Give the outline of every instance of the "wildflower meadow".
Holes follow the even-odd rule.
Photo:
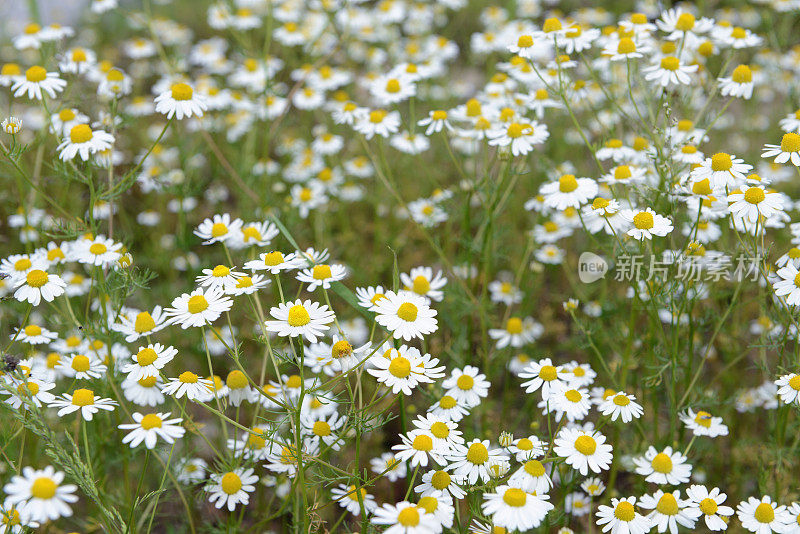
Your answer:
[[[800,0],[660,2],[649,0],[586,3],[562,0],[0,0],[0,423],[0,534],[291,533],[429,534],[738,532],[800,534]]]

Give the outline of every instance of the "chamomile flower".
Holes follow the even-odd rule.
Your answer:
[[[461,479],[452,475],[446,470],[434,470],[426,472],[422,476],[422,483],[414,488],[415,492],[419,493],[423,496],[434,495],[439,495],[443,493],[449,494],[456,499],[461,499],[467,494],[459,485]]]
[[[188,400],[204,402],[210,400],[215,396],[211,393],[213,386],[212,381],[201,377],[190,371],[185,371],[175,378],[171,378],[167,383],[162,386],[161,393],[172,396],[177,399],[186,396]]]
[[[699,485],[692,485],[686,490],[687,496],[700,513],[699,517],[702,517],[707,528],[712,531],[718,531],[727,530],[729,521],[734,512],[733,508],[723,505],[728,496],[715,487],[709,491],[705,486]]]
[[[77,502],[78,498],[75,494],[77,486],[70,484],[63,484],[65,476],[63,472],[57,471],[50,465],[39,471],[27,466],[22,469],[21,475],[15,475],[3,488],[5,495],[4,508],[13,508],[19,513],[22,523],[45,523],[56,520],[62,517],[70,517],[73,513],[69,504]]]
[[[742,182],[746,179],[746,174],[752,170],[752,166],[745,163],[742,159],[730,154],[722,152],[718,152],[709,158],[707,158],[698,166],[691,171],[691,178],[696,181],[702,180],[708,178],[712,189],[719,189],[732,188],[736,186],[738,182]]]
[[[75,389],[72,394],[64,393],[49,403],[49,407],[54,408],[59,408],[58,413],[59,418],[77,411],[84,420],[91,421],[94,415],[101,410],[112,411],[118,403],[113,400],[96,396],[92,390],[83,388]]]
[[[232,267],[220,264],[211,269],[202,269],[202,275],[196,277],[195,281],[200,287],[217,288],[221,289],[225,291],[235,286],[238,280],[244,273],[234,271]]]
[[[738,65],[732,72],[730,77],[722,77],[718,79],[720,86],[720,91],[721,95],[742,98],[746,100],[752,97],[754,85],[752,71],[748,65]]]
[[[295,253],[284,254],[278,250],[265,253],[260,253],[259,259],[249,261],[244,264],[244,268],[254,271],[266,270],[271,274],[276,275],[285,270],[296,269],[304,263],[302,259],[297,257]]]
[[[276,333],[282,337],[295,337],[302,336],[310,342],[315,343],[318,337],[324,336],[328,325],[334,321],[335,315],[327,306],[308,300],[302,301],[298,299],[297,301],[290,301],[280,304],[276,307],[271,308],[270,314],[275,320],[266,321],[265,326],[267,331]]]
[[[677,485],[685,483],[689,481],[692,469],[692,466],[686,462],[687,457],[679,452],[674,450],[670,447],[666,447],[663,451],[659,452],[655,447],[650,446],[643,457],[638,457],[633,459],[636,473],[645,476],[645,481],[662,485],[666,484],[673,485]]]
[[[778,389],[777,394],[785,404],[791,404],[795,403],[800,404],[800,374],[794,373],[790,373],[780,377],[774,382]]]
[[[400,273],[400,280],[403,284],[406,291],[410,291],[418,295],[426,297],[435,302],[439,302],[443,299],[444,293],[440,290],[447,284],[447,278],[442,275],[441,270],[435,273],[431,267],[420,266],[411,269],[409,273]]]
[[[67,84],[67,82],[61,79],[57,72],[48,72],[42,66],[34,65],[26,70],[24,76],[20,76],[14,83],[11,89],[14,93],[14,97],[17,98],[25,94],[29,99],[36,100],[42,100],[44,92],[51,98],[56,98],[56,93],[63,91]]]
[[[112,265],[119,261],[122,256],[121,251],[123,247],[121,243],[116,243],[112,239],[102,236],[98,236],[91,239],[82,239],[76,242],[70,247],[69,254],[69,260],[81,263],[102,267],[107,267]]]
[[[129,444],[132,449],[144,442],[147,449],[154,449],[159,438],[169,444],[173,443],[184,435],[185,430],[181,424],[182,418],[169,419],[171,413],[150,413],[143,415],[138,412],[134,412],[131,416],[134,422],[131,424],[121,424],[117,427],[122,430],[131,430],[123,439],[122,444]]]
[[[347,269],[344,265],[338,264],[327,264],[321,263],[300,271],[295,278],[303,283],[308,284],[307,289],[310,292],[314,291],[317,287],[321,287],[326,290],[331,288],[331,283],[344,279],[347,274]]]
[[[564,370],[562,366],[555,366],[550,358],[545,358],[536,362],[531,362],[527,364],[523,370],[518,376],[523,379],[530,379],[521,384],[527,394],[541,389],[542,397],[544,399],[549,397],[553,389],[564,384],[569,380],[569,376]]]
[[[152,312],[144,311],[140,311],[130,315],[126,314],[120,314],[119,319],[119,323],[112,326],[112,329],[122,333],[126,336],[125,340],[129,343],[133,342],[140,338],[149,336],[163,329],[168,323],[168,317],[162,310],[161,306],[156,306]]]
[[[783,196],[780,194],[771,190],[767,190],[763,186],[757,185],[758,186],[744,187],[742,191],[737,189],[728,195],[727,200],[729,205],[728,210],[735,216],[753,224],[761,217],[768,218],[783,210]]]
[[[529,493],[538,494],[547,494],[552,487],[553,483],[545,468],[544,464],[538,460],[532,458],[523,462],[520,468],[512,474],[508,481],[509,486],[517,487]]]
[[[623,423],[629,423],[632,419],[637,419],[643,415],[643,408],[638,402],[637,404],[635,395],[619,392],[611,396],[604,398],[599,404],[598,409],[603,415],[608,416],[614,421],[621,417]]]
[[[646,517],[640,514],[636,509],[636,497],[630,497],[621,499],[611,498],[611,506],[604,505],[600,505],[597,512],[597,525],[601,526],[604,533],[610,532],[613,534],[644,534],[650,531],[652,527],[650,520]]]
[[[44,270],[40,269],[32,269],[26,273],[25,277],[20,277],[15,283],[15,287],[14,298],[22,302],[27,302],[34,306],[38,306],[42,300],[50,302],[65,292],[66,283],[57,275],[48,273]]]
[[[346,421],[346,417],[340,417],[336,412],[329,416],[317,418],[307,418],[302,421],[304,432],[307,433],[311,449],[319,450],[321,443],[333,450],[339,450],[345,442],[339,434]]]
[[[442,527],[434,514],[427,513],[425,509],[421,509],[417,506],[407,501],[402,501],[395,505],[385,504],[379,508],[375,507],[371,523],[388,527],[383,532],[387,534],[424,534],[440,532]]]
[[[518,348],[534,341],[543,333],[544,329],[542,325],[530,317],[512,317],[506,320],[505,328],[499,329],[489,329],[489,336],[497,341],[497,348],[513,347]]]
[[[668,529],[671,534],[677,534],[679,525],[689,529],[693,529],[697,520],[701,514],[699,510],[691,505],[691,501],[687,499],[681,499],[679,490],[667,493],[659,489],[652,495],[643,495],[640,500],[640,507],[653,510],[646,516],[650,521],[651,525],[656,528],[659,533],[665,533]]]
[[[58,145],[59,155],[60,159],[64,161],[72,160],[76,155],[80,156],[81,160],[87,161],[91,155],[108,150],[114,145],[114,136],[102,130],[93,130],[88,124],[78,124],[71,127],[63,142]]]
[[[770,496],[765,495],[760,499],[752,497],[745,501],[740,502],[737,506],[737,517],[745,530],[759,534],[768,534],[774,532],[780,533],[785,532],[789,517],[787,510],[785,505],[779,505],[771,500]]]
[[[777,296],[784,297],[787,304],[793,306],[800,304],[800,271],[791,263],[789,263],[777,271],[777,277],[773,283],[773,287]]]
[[[591,400],[587,390],[567,384],[552,389],[549,397],[545,398],[539,403],[539,407],[543,408],[545,414],[550,413],[555,413],[554,419],[558,422],[565,416],[569,422],[579,421],[586,417],[591,407]]]
[[[665,56],[659,60],[653,65],[642,70],[646,80],[651,81],[655,84],[664,88],[671,86],[689,85],[692,80],[691,74],[697,71],[700,66],[682,64],[681,60],[675,56]]]
[[[467,407],[477,406],[481,402],[481,398],[487,397],[490,384],[485,375],[479,372],[479,368],[467,365],[463,370],[459,369],[453,369],[450,377],[443,381],[442,386],[446,391],[445,394],[455,398],[457,402],[463,403]]]
[[[206,485],[205,489],[209,494],[209,501],[218,509],[226,507],[228,511],[233,512],[238,504],[247,505],[249,502],[249,494],[256,490],[254,485],[259,479],[252,468],[243,468],[239,467],[225,473],[211,474],[211,482]]]
[[[566,459],[565,463],[585,476],[590,470],[596,474],[609,468],[612,458],[612,446],[606,443],[606,437],[597,431],[587,431],[576,428],[564,427],[555,438],[554,453]]]
[[[172,307],[165,309],[165,313],[169,318],[170,324],[180,324],[182,329],[186,329],[190,327],[203,327],[217,320],[221,314],[230,310],[234,301],[225,295],[222,289],[212,287],[207,289],[198,288],[190,293],[184,293],[172,301]]]
[[[174,347],[168,346],[166,347],[158,343],[139,348],[137,353],[131,356],[133,363],[125,364],[120,371],[127,374],[127,380],[138,381],[144,378],[153,377],[158,377],[161,369],[174,358],[178,351]]]
[[[500,485],[492,492],[484,493],[482,508],[483,513],[491,517],[495,525],[513,531],[526,531],[538,527],[544,519],[548,512],[555,506],[548,502],[548,496],[529,493],[519,488],[508,485]]]
[[[790,161],[795,167],[800,167],[800,134],[790,132],[783,135],[780,145],[765,144],[762,154],[762,158],[774,158],[773,162],[781,164]]]
[[[444,128],[448,131],[453,131],[453,127],[448,120],[448,115],[447,111],[441,110],[433,110],[429,112],[427,117],[418,121],[416,125],[423,126],[428,126],[424,134],[429,136],[435,133],[441,132]]]
[[[563,210],[569,207],[577,208],[584,204],[597,195],[598,189],[597,183],[590,178],[577,178],[571,174],[564,174],[556,181],[551,182],[544,185],[540,188],[540,193],[544,198],[544,202],[546,206],[559,210]]]
[[[441,465],[444,461],[443,454],[449,450],[441,444],[436,444],[430,431],[420,429],[416,429],[404,434],[400,434],[401,443],[393,446],[392,449],[397,459],[404,462],[408,462],[411,467],[427,467],[429,462],[429,458]]]
[[[386,138],[399,131],[401,123],[400,113],[396,111],[387,111],[383,109],[377,109],[367,112],[366,110],[357,116],[353,128],[364,136],[368,141],[376,135]]]
[[[224,242],[234,237],[240,230],[243,224],[242,220],[238,218],[232,219],[228,212],[221,215],[216,214],[210,219],[205,219],[193,233],[206,241],[202,244],[207,245],[218,242]]]
[[[443,377],[444,366],[437,367],[439,360],[427,354],[422,354],[417,348],[403,345],[399,349],[389,348],[384,353],[379,353],[370,358],[369,363],[372,368],[366,369],[368,373],[376,377],[377,381],[392,389],[394,394],[402,392],[406,395],[412,395],[412,389],[421,383],[431,383],[436,379]]]
[[[690,408],[681,416],[682,422],[692,431],[695,436],[703,436],[714,437],[728,435],[728,428],[723,422],[722,417],[714,417],[709,413],[701,410],[696,412]]]
[[[456,445],[447,456],[449,460],[448,470],[471,485],[475,485],[477,481],[488,482],[492,477],[490,466],[498,461],[507,458],[501,449],[492,449],[488,440],[475,439],[462,445]]]
[[[437,312],[429,307],[427,299],[412,292],[406,291],[401,291],[397,293],[393,291],[387,291],[384,297],[376,302],[370,310],[376,313],[376,322],[394,334],[393,338],[408,341],[415,338],[422,338],[426,335],[434,332],[438,329]]]
[[[406,464],[396,459],[395,455],[390,452],[384,452],[378,457],[370,459],[371,470],[377,474],[382,474],[391,483],[406,477],[407,472]]]
[[[155,111],[166,115],[169,120],[174,117],[178,120],[194,116],[202,117],[207,106],[202,96],[196,93],[190,85],[182,82],[172,84],[170,89],[162,93],[155,98]]]
[[[86,354],[76,353],[60,360],[57,366],[64,375],[79,380],[84,380],[102,377],[106,372],[107,368],[98,357],[90,353]]]
[[[635,239],[640,241],[652,239],[654,235],[662,237],[672,232],[673,226],[670,219],[658,214],[650,208],[646,208],[643,210],[624,210],[622,215],[632,227],[625,233]]]
[[[32,376],[24,380],[19,380],[15,379],[7,384],[10,389],[8,390],[4,389],[0,390],[0,394],[10,395],[4,401],[17,411],[22,406],[31,403],[37,407],[48,404],[56,397],[48,391],[54,389],[56,384],[52,382],[47,382]]]
[[[489,145],[506,148],[507,146],[513,156],[521,156],[527,154],[532,151],[534,146],[543,143],[549,136],[549,131],[545,124],[534,121],[529,123],[523,123],[515,122],[492,129],[488,131]]]
[[[348,486],[340,483],[339,485],[331,489],[331,497],[338,502],[340,506],[356,516],[361,514],[362,504],[367,515],[376,510],[377,505],[373,496],[367,493],[366,488],[357,488],[353,485]]]
[[[153,407],[164,403],[165,397],[161,390],[163,385],[157,377],[150,377],[134,381],[125,379],[121,385],[123,390],[123,394],[127,400],[139,406],[148,406]]]

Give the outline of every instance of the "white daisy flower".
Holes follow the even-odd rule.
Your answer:
[[[604,505],[600,505],[597,512],[597,525],[601,526],[604,533],[610,532],[613,534],[644,534],[650,531],[652,527],[650,520],[636,511],[636,497],[630,497],[621,499],[611,498],[611,506]]]
[[[144,442],[147,449],[153,449],[160,438],[170,445],[185,434],[185,430],[181,424],[182,418],[168,419],[171,413],[150,413],[143,415],[138,412],[132,413],[133,424],[119,424],[118,428],[124,430],[131,430],[122,440],[123,444],[129,443],[131,448],[136,448],[140,443]]]
[[[59,417],[79,411],[84,420],[91,421],[94,415],[101,410],[112,411],[118,403],[112,400],[96,396],[92,390],[81,388],[74,390],[73,394],[65,393],[59,398],[58,397],[49,403],[49,407],[54,408],[59,408],[58,415]]]
[[[789,521],[789,515],[785,505],[779,505],[771,500],[770,496],[765,495],[760,499],[752,497],[745,501],[740,502],[737,507],[737,516],[745,530],[759,534],[768,534],[773,532],[780,533],[785,532]]]
[[[456,445],[447,456],[450,461],[447,470],[471,485],[475,485],[477,481],[487,482],[493,477],[489,469],[492,464],[507,457],[501,449],[491,449],[489,440],[474,439],[462,445]]]
[[[708,529],[712,531],[718,531],[727,530],[730,518],[734,512],[733,508],[723,505],[727,497],[726,493],[721,493],[719,489],[715,487],[709,491],[705,486],[699,485],[692,485],[686,490],[688,498],[701,514]]]
[[[285,255],[279,251],[273,251],[266,253],[260,253],[259,259],[249,261],[244,264],[244,268],[254,271],[266,270],[275,275],[279,274],[281,271],[295,269],[302,265],[303,260],[294,253],[290,253]]]
[[[229,297],[225,296],[223,290],[211,287],[206,290],[198,288],[190,293],[184,293],[172,301],[172,307],[165,309],[165,313],[169,318],[169,324],[180,324],[183,330],[192,327],[203,327],[217,320],[221,314],[228,311],[232,308],[233,302]]]
[[[645,476],[645,481],[663,485],[663,484],[678,485],[688,482],[691,476],[692,466],[686,462],[687,457],[679,452],[674,450],[670,447],[666,447],[662,452],[657,451],[654,446],[650,446],[643,457],[638,457],[633,459],[636,469],[636,473]]]
[[[254,485],[259,479],[252,468],[245,469],[240,467],[228,472],[210,475],[211,482],[205,486],[205,490],[210,493],[208,501],[212,503],[219,509],[225,506],[229,512],[233,512],[238,504],[249,505],[249,494],[256,490]]]
[[[275,320],[266,321],[265,326],[267,331],[276,333],[282,337],[295,337],[302,336],[310,342],[315,343],[318,337],[323,337],[327,330],[327,326],[333,322],[335,317],[334,312],[330,310],[327,305],[323,305],[309,300],[302,301],[298,299],[297,301],[290,301],[271,308],[270,314]]]
[[[200,94],[196,94],[192,87],[188,84],[180,82],[172,85],[170,89],[162,93],[155,98],[155,112],[165,114],[169,120],[174,116],[178,120],[194,116],[202,117],[204,112],[207,108],[204,98]]]
[[[383,299],[377,301],[371,310],[377,314],[376,319],[377,323],[393,333],[394,338],[409,341],[415,338],[422,338],[426,335],[434,332],[438,329],[437,312],[429,307],[426,298],[411,292],[403,291],[396,293],[392,291],[387,291]]]
[[[548,512],[555,506],[548,502],[549,496],[532,494],[518,488],[507,485],[500,485],[492,492],[483,493],[482,513],[492,517],[494,525],[513,531],[527,531],[538,527],[544,519]]]
[[[28,98],[34,100],[43,100],[43,91],[51,98],[56,98],[56,93],[63,91],[67,84],[67,82],[61,79],[57,72],[48,72],[41,66],[35,65],[26,70],[24,77],[19,77],[14,83],[11,89],[14,93],[14,97],[17,98],[27,93]]]
[[[390,534],[428,534],[441,531],[442,527],[434,514],[430,514],[407,501],[402,501],[395,505],[385,504],[379,508],[375,508],[371,520],[371,524],[389,526],[383,532]]]
[[[68,504],[77,502],[78,498],[74,493],[77,489],[75,485],[63,483],[65,474],[56,470],[50,465],[39,471],[27,466],[22,468],[22,474],[13,476],[10,482],[2,488],[6,496],[3,507],[8,508],[14,507],[18,513],[23,523],[45,523],[56,520],[62,517],[70,517],[73,512]]]
[[[459,402],[468,407],[476,406],[481,403],[481,399],[487,396],[490,384],[485,375],[481,373],[477,367],[466,365],[463,370],[459,369],[453,369],[451,376],[442,382],[442,387],[446,390],[445,394],[454,398]]]
[[[360,516],[362,504],[367,515],[371,513],[378,507],[372,495],[368,494],[365,488],[357,488],[353,485],[348,486],[340,483],[339,485],[331,489],[331,497],[338,502],[340,506],[356,516]]]
[[[678,534],[678,525],[692,530],[701,514],[698,508],[691,506],[690,499],[681,499],[679,489],[669,494],[659,489],[652,495],[643,495],[639,501],[641,508],[654,510],[646,516],[659,533],[663,533],[669,530],[670,534]]]
[[[307,289],[310,292],[314,291],[317,287],[321,287],[326,290],[331,288],[331,283],[344,279],[347,274],[347,269],[344,265],[338,264],[317,264],[310,268],[299,271],[296,277],[300,282],[308,284]]]
[[[88,124],[77,124],[71,128],[66,138],[58,146],[60,160],[68,161],[73,159],[78,154],[83,161],[88,161],[90,155],[106,151],[112,148],[115,140],[114,136],[102,130],[93,130]]]
[[[378,352],[367,361],[372,368],[367,369],[368,373],[376,377],[377,381],[392,389],[394,395],[401,392],[406,395],[411,395],[414,388],[421,383],[433,383],[435,379],[443,377],[444,366],[437,367],[439,360],[427,354],[422,354],[417,348],[403,345],[398,349],[391,348],[387,343],[388,349],[382,353]]]
[[[58,275],[50,274],[43,270],[39,269],[32,269],[26,273],[25,277],[17,279],[15,283],[15,288],[14,297],[21,302],[27,302],[33,306],[38,306],[42,299],[47,302],[51,302],[57,297],[61,295],[65,292],[66,283]]]
[[[133,363],[128,363],[122,366],[121,371],[127,375],[127,380],[134,381],[138,381],[144,378],[153,377],[158,377],[162,368],[174,358],[178,351],[174,347],[170,346],[166,347],[157,343],[148,345],[145,347],[139,347],[137,354],[131,356]]]
[[[638,402],[637,404],[635,395],[619,392],[611,396],[607,397],[602,400],[598,406],[599,411],[606,416],[610,416],[611,420],[614,421],[621,417],[623,423],[627,423],[634,419],[637,419],[643,415],[643,408]]]
[[[190,371],[185,371],[176,378],[171,378],[167,383],[162,386],[161,393],[172,396],[177,399],[181,398],[185,395],[189,400],[202,402],[206,402],[214,398],[212,391],[214,385],[211,380],[199,377],[198,375]]]
[[[790,161],[795,167],[800,167],[800,134],[790,132],[783,135],[780,145],[765,144],[762,154],[762,158],[774,158],[774,162],[780,164]]]
[[[558,180],[543,185],[540,189],[540,193],[544,198],[545,205],[560,211],[569,207],[578,208],[589,200],[597,195],[598,189],[597,183],[592,178],[577,178],[571,174],[564,174]]]
[[[560,431],[555,440],[554,451],[558,456],[564,457],[567,464],[584,476],[590,471],[598,473],[609,468],[612,458],[612,446],[606,443],[606,437],[599,432],[591,430],[587,431],[576,428],[565,427]]]
[[[695,413],[690,407],[686,412],[680,416],[683,423],[692,431],[695,436],[704,436],[715,437],[724,435],[728,435],[728,428],[723,422],[722,417],[714,417],[709,413],[701,410]]]
[[[224,242],[233,238],[243,225],[243,221],[238,218],[232,220],[228,212],[221,215],[216,214],[210,219],[205,219],[194,232],[195,235],[205,240],[203,244],[208,245],[217,242]]]

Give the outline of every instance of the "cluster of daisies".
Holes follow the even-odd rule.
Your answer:
[[[720,404],[692,388],[717,387],[700,372],[715,363],[718,328],[700,343],[680,329],[707,326],[698,311],[718,287],[707,281],[632,280],[618,292],[630,329],[645,321],[692,364],[680,377],[677,358],[663,366],[629,329],[627,351],[641,352],[642,368],[668,367],[675,384],[685,377],[686,393],[666,385],[635,384],[615,354],[591,354],[543,357],[547,331],[547,268],[566,265],[578,238],[602,251],[645,253],[678,269],[694,268],[722,284],[736,252],[768,257],[776,233],[787,228],[792,245],[800,245],[791,188],[800,172],[800,51],[767,50],[763,29],[777,14],[800,10],[797,0],[765,0],[759,9],[720,10],[706,17],[688,3],[665,10],[647,0],[620,16],[593,7],[565,15],[552,1],[518,0],[513,8],[482,6],[467,35],[454,35],[449,23],[466,13],[467,2],[237,0],[213,3],[191,27],[172,20],[148,13],[135,13],[113,55],[89,32],[31,22],[10,40],[20,59],[0,66],[0,95],[8,102],[0,154],[20,192],[18,210],[5,218],[14,252],[0,259],[0,295],[4,322],[11,325],[0,371],[1,408],[57,428],[82,430],[91,469],[93,435],[164,463],[158,478],[199,496],[231,520],[271,499],[293,504],[293,523],[339,506],[337,525],[369,524],[390,534],[500,533],[559,527],[562,534],[598,527],[614,534],[738,528],[759,534],[800,532],[800,504],[793,493],[764,494],[753,484],[714,486],[724,475],[695,466],[731,434]],[[748,332],[761,341],[758,384],[723,400],[739,413],[783,409],[775,420],[792,429],[800,401],[800,369],[790,351],[774,360],[771,349],[798,343],[800,294],[800,248],[759,263],[747,284],[766,301]],[[376,276],[366,249],[352,262],[336,258],[346,248],[299,247],[291,237],[333,221],[348,224],[356,206],[381,223],[398,220],[435,247],[454,239],[486,243],[463,264],[401,265],[395,276]],[[68,465],[43,465],[21,439],[20,461],[3,472],[0,529],[16,533],[82,514],[93,505]],[[126,244],[163,253],[182,283],[147,291]],[[608,300],[563,303],[565,316],[603,320]],[[115,0],[91,0],[90,11],[100,25],[128,14]],[[498,232],[511,207],[519,207],[523,246]],[[661,401],[673,409],[670,437],[660,436]],[[88,189],[89,206],[82,195],[55,195],[60,186]],[[508,271],[496,271],[499,249],[509,250]],[[244,199],[271,210],[232,209]],[[489,431],[492,413],[500,413],[502,433]],[[29,151],[38,152],[30,173],[24,168]],[[761,114],[786,106],[779,119]],[[721,371],[742,372],[733,359]],[[78,227],[76,238],[54,238]]]

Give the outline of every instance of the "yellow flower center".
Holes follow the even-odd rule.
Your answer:
[[[0,70],[0,75],[9,76],[19,76],[21,73],[21,69],[18,64],[12,63],[5,63]]]
[[[522,48],[528,48],[533,46],[533,39],[531,35],[523,35],[518,38],[517,47]]]
[[[588,456],[592,455],[595,451],[597,446],[596,440],[590,436],[586,435],[580,435],[576,440],[574,444],[576,450],[582,454]]]
[[[614,171],[614,178],[617,180],[624,180],[630,178],[632,174],[629,166],[625,165],[621,165],[616,167]]]
[[[421,435],[416,436],[412,444],[412,448],[416,450],[426,452],[432,450],[433,446],[432,439],[428,436],[424,434],[419,434]]]
[[[630,54],[636,52],[636,46],[634,42],[631,38],[626,37],[619,40],[617,48],[617,54]]]
[[[678,70],[680,63],[678,58],[674,56],[667,56],[662,59],[660,64],[661,68],[665,70],[674,71]]]
[[[411,368],[410,361],[406,358],[402,356],[399,356],[391,360],[388,369],[390,373],[394,376],[398,378],[404,378],[409,376]]]
[[[446,471],[440,470],[435,472],[431,478],[431,484],[435,489],[439,490],[443,490],[449,486],[451,482],[451,477]]]
[[[324,280],[332,277],[331,269],[329,265],[323,264],[313,266],[312,277],[317,280]]]
[[[527,494],[523,490],[516,488],[510,488],[505,491],[503,498],[504,502],[510,506],[515,507],[521,507],[525,505],[527,498]]]
[[[287,320],[288,324],[293,327],[305,326],[311,321],[310,316],[308,312],[305,307],[299,304],[295,304],[290,308]]]
[[[474,380],[470,375],[462,374],[457,380],[457,387],[462,390],[467,391],[472,389],[474,385]]]
[[[397,93],[401,90],[401,86],[399,80],[392,78],[387,81],[385,88],[386,92],[391,93]]]
[[[718,508],[717,503],[713,499],[709,498],[704,498],[699,505],[700,510],[706,515],[713,515],[717,512]]]
[[[286,382],[286,386],[291,389],[296,389],[300,388],[301,384],[301,377],[298,375],[293,375],[289,376]]]
[[[227,266],[221,265],[217,265],[212,271],[212,276],[217,277],[225,277],[229,275],[230,274],[230,270]]]
[[[179,374],[178,380],[182,383],[198,383],[198,377],[195,373],[188,371]]]
[[[156,352],[152,348],[144,348],[137,353],[137,362],[140,366],[144,367],[148,366],[152,364],[157,360],[158,356]]]
[[[436,498],[431,496],[421,497],[416,507],[424,509],[426,513],[434,513],[438,508],[438,502]]]
[[[28,382],[18,385],[17,390],[18,394],[23,395],[28,395],[33,396],[37,395],[40,389],[39,385],[34,382]]]
[[[134,325],[134,332],[141,334],[145,332],[148,332],[156,327],[156,323],[149,312],[144,311],[137,314]]]
[[[510,334],[514,335],[522,333],[523,329],[523,324],[521,319],[517,317],[512,317],[507,320],[506,327],[506,331]]]
[[[397,312],[397,316],[401,319],[407,322],[412,322],[416,321],[418,313],[418,307],[412,303],[406,302],[399,306]]]
[[[25,335],[30,336],[37,336],[41,335],[42,331],[42,329],[37,325],[32,325],[25,326],[24,331]]]
[[[60,110],[59,115],[60,120],[64,121],[62,122],[67,122],[72,120],[75,119],[76,115],[71,109],[67,108]]]
[[[711,167],[713,171],[717,172],[730,170],[732,166],[732,159],[730,155],[726,153],[721,152],[713,155],[712,158],[712,163]]]
[[[633,520],[635,516],[635,510],[633,505],[626,501],[620,501],[616,507],[614,512],[614,516],[621,521],[625,522],[629,522]]]
[[[226,385],[231,389],[241,389],[247,386],[248,382],[245,374],[241,371],[237,370],[232,370],[228,375],[226,379]]]
[[[651,463],[653,470],[659,473],[665,474],[671,472],[673,468],[673,463],[670,457],[664,453],[658,453],[653,459]]]
[[[42,81],[46,79],[47,75],[47,71],[43,67],[39,66],[33,66],[26,70],[25,74],[27,82],[37,83]]]
[[[93,133],[89,125],[84,124],[80,124],[72,127],[70,131],[70,141],[75,144],[85,143],[89,141],[93,138]]]
[[[77,355],[73,357],[71,364],[72,369],[78,372],[87,372],[90,368],[90,361],[88,357],[84,355]]]
[[[398,521],[402,526],[407,527],[414,527],[418,525],[420,521],[420,515],[415,506],[410,506],[401,510],[398,515]]]
[[[265,438],[261,437],[264,432],[262,429],[254,428],[252,432],[248,434],[247,443],[248,448],[253,449],[262,449],[266,444]]]
[[[47,477],[40,477],[35,479],[31,487],[31,494],[33,498],[45,500],[53,498],[56,493],[57,485],[53,480]]]
[[[634,225],[637,229],[650,229],[654,227],[654,218],[652,214],[648,212],[644,211],[640,212],[633,217],[633,221]]]
[[[193,95],[193,90],[188,84],[184,83],[177,83],[171,86],[171,95],[174,100],[179,101],[184,101],[192,99]]]
[[[266,266],[272,267],[280,264],[284,262],[284,257],[282,253],[277,251],[273,251],[265,254],[264,257],[264,262]]]
[[[209,307],[209,303],[203,295],[194,295],[188,300],[187,304],[187,308],[188,312],[192,314],[196,314],[200,313],[204,311]]]
[[[414,292],[420,295],[426,295],[430,290],[430,284],[427,278],[421,275],[414,277],[412,288],[413,292]]]
[[[565,397],[571,402],[575,403],[579,402],[582,398],[582,396],[580,392],[574,389],[570,389],[565,392]]]
[[[220,237],[226,235],[228,232],[228,227],[223,223],[214,223],[212,226],[211,233],[212,237]]]
[[[26,284],[34,288],[39,288],[45,285],[48,281],[48,275],[44,270],[34,269],[27,273],[26,278]]]
[[[221,479],[221,488],[223,492],[229,495],[233,495],[240,491],[242,486],[242,482],[239,476],[232,472],[227,472]]]
[[[788,385],[793,389],[796,391],[800,391],[800,375],[795,375],[789,380]]]
[[[331,354],[332,358],[337,359],[350,355],[353,351],[352,345],[348,341],[344,340],[340,340],[333,345],[331,349]]]
[[[743,84],[752,82],[752,72],[748,65],[738,65],[734,70],[732,74],[731,78],[733,82]]]
[[[448,426],[444,422],[437,421],[431,425],[431,432],[436,438],[440,439],[444,439],[449,436],[450,430]]]
[[[378,110],[374,110],[370,112],[369,117],[370,122],[374,124],[378,124],[382,122],[387,115],[387,111],[380,109]]]
[[[95,397],[93,391],[88,389],[78,389],[74,391],[72,398],[72,404],[79,407],[88,406],[94,404],[94,399]]]
[[[441,408],[446,409],[451,409],[455,407],[457,403],[454,397],[446,395],[440,399],[439,404]]]
[[[670,493],[665,493],[659,500],[656,507],[657,511],[665,515],[676,515],[679,511],[678,504],[674,496]]]
[[[678,18],[675,26],[677,30],[686,32],[690,30],[694,27],[696,20],[695,16],[690,13],[682,13]]]
[[[92,254],[96,255],[100,255],[106,253],[108,249],[107,248],[104,244],[100,243],[93,243],[89,248],[89,252]]]
[[[526,473],[534,477],[540,477],[545,475],[545,469],[543,465],[540,461],[536,460],[528,460],[523,466]]]
[[[556,18],[552,17],[546,19],[543,25],[543,31],[546,33],[551,33],[562,29],[562,23]]]
[[[559,178],[559,190],[564,193],[568,193],[573,191],[577,189],[578,187],[577,181],[575,176],[571,174],[565,174]]]
[[[545,381],[552,381],[558,379],[557,372],[557,368],[551,365],[546,365],[541,367],[539,372],[538,377]]]
[[[435,121],[439,121],[446,120],[447,118],[447,112],[442,110],[437,110],[432,112],[432,119]]]
[[[780,147],[783,152],[800,152],[800,135],[793,133],[785,133],[782,138]]]
[[[606,147],[611,148],[620,148],[624,145],[620,139],[612,139],[606,142]]]
[[[626,406],[630,404],[630,399],[625,395],[621,394],[617,394],[613,399],[613,403],[618,406]]]
[[[331,435],[331,428],[329,424],[325,421],[315,421],[312,430],[315,435],[320,437],[327,436]]]
[[[154,414],[146,414],[142,419],[140,423],[142,428],[145,430],[149,430],[153,428],[161,428],[163,421],[158,415]]]
[[[466,460],[473,464],[478,465],[483,465],[489,458],[487,449],[481,442],[477,442],[470,445],[466,456]]]
[[[775,516],[774,509],[770,504],[762,502],[757,507],[754,514],[755,519],[761,523],[765,524],[770,523],[774,520]]]

